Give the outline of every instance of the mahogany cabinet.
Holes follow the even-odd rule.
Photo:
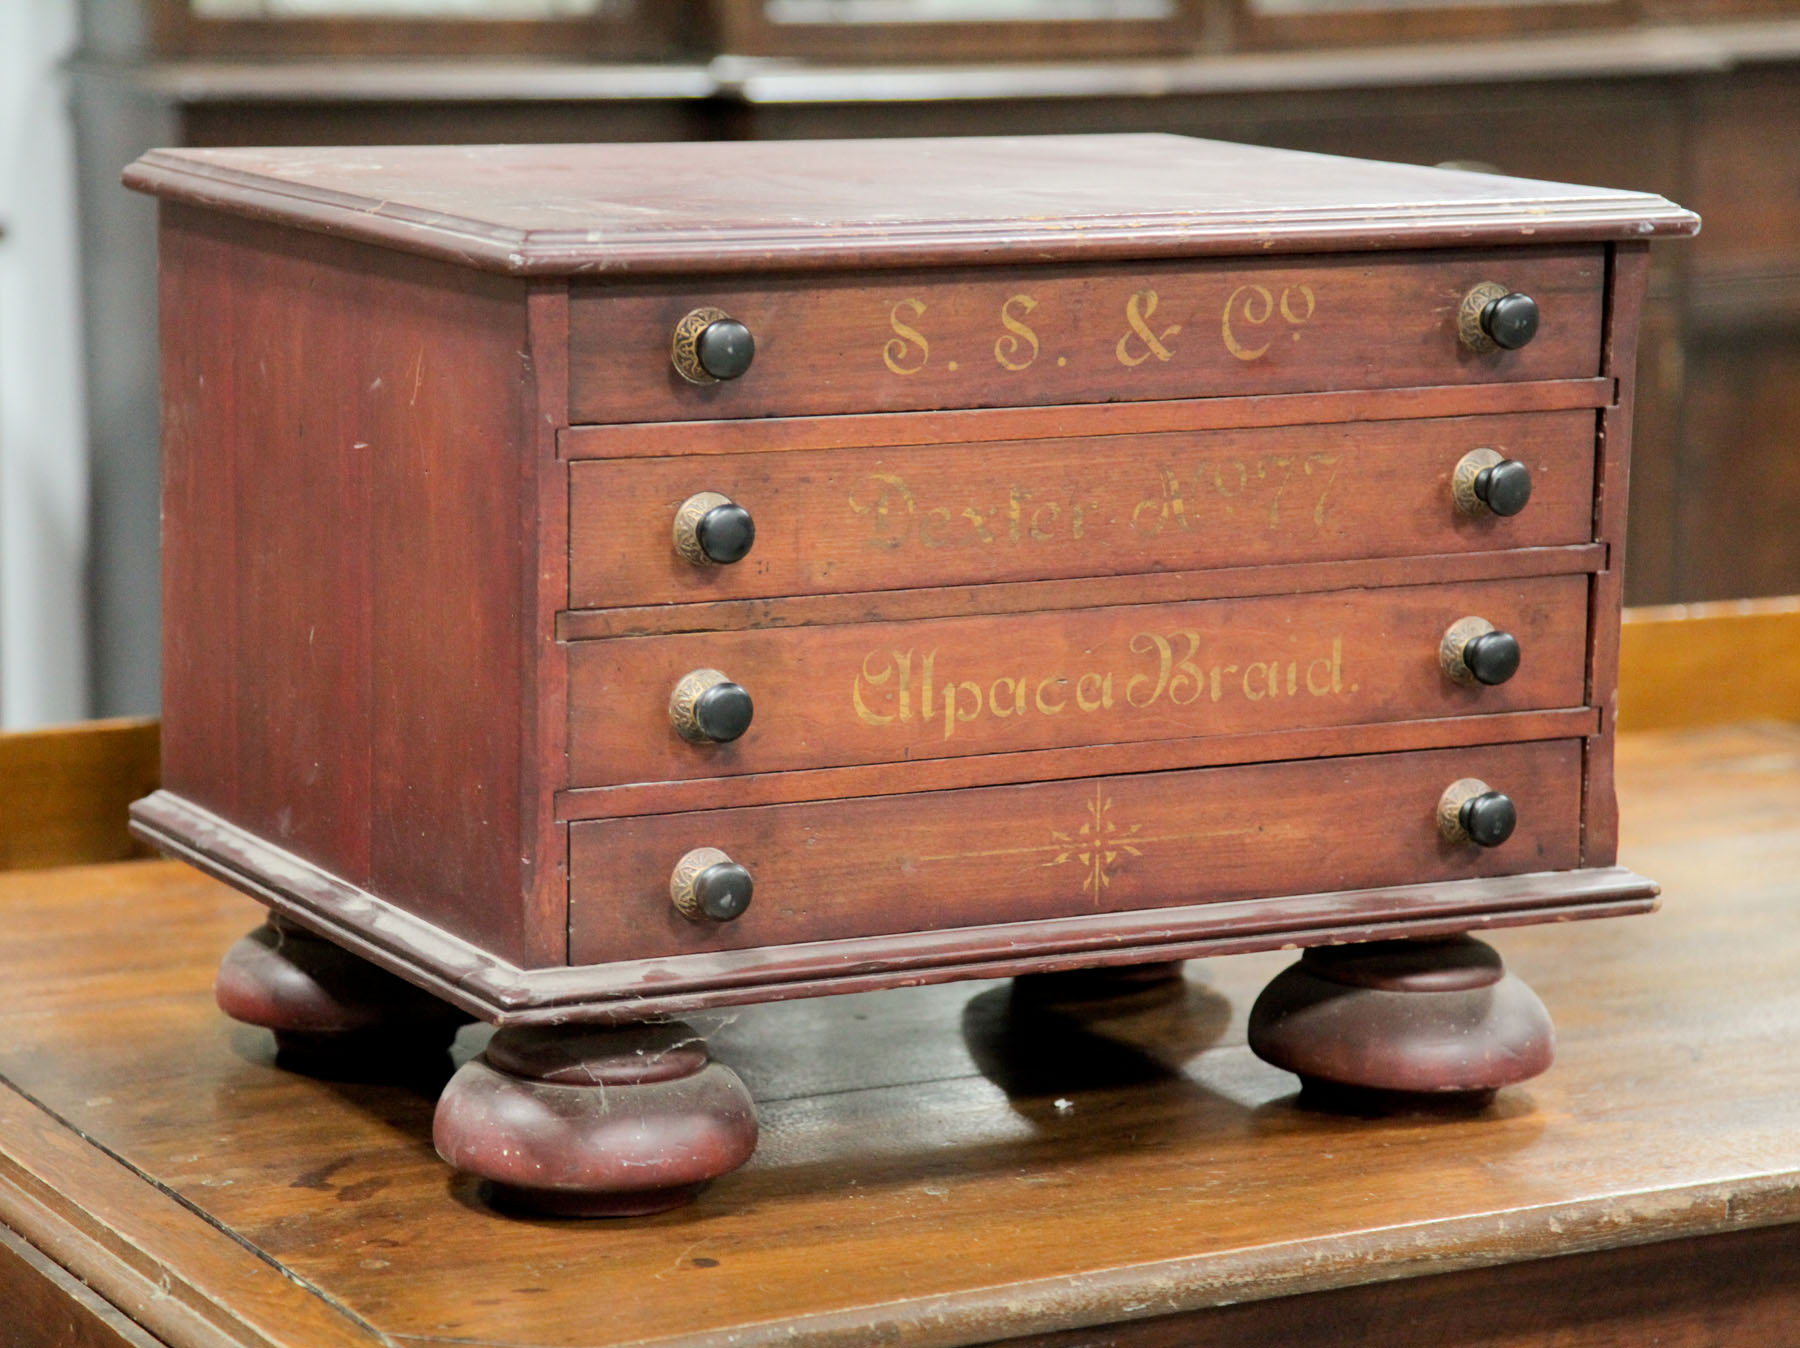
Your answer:
[[[314,1058],[483,1017],[503,1029],[439,1104],[438,1147],[506,1200],[562,1211],[646,1212],[741,1162],[755,1140],[748,1095],[670,1016],[707,1007],[1003,973],[1049,994],[1069,971],[1109,970],[1121,989],[1196,954],[1313,946],[1257,1006],[1254,1046],[1326,1096],[1479,1099],[1548,1065],[1551,1026],[1538,1000],[1468,931],[1649,909],[1655,885],[1615,865],[1612,724],[1636,330],[1652,236],[1692,233],[1695,217],[1655,196],[1149,136],[766,144],[152,152],[127,177],[162,199],[165,787],[134,808],[139,834],[263,900],[275,916],[222,966],[220,1003]]]

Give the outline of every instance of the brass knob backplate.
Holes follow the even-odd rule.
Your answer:
[[[668,712],[672,725],[683,738],[694,743],[724,743],[739,738],[749,727],[753,713],[749,694],[719,670],[707,668],[690,671],[677,682],[670,696]]]
[[[687,498],[678,509],[673,524],[673,540],[676,551],[684,560],[695,566],[710,566],[715,564],[701,546],[699,535],[700,524],[708,512],[716,508],[733,504],[730,498],[716,492],[701,492]]]
[[[709,491],[689,496],[678,508],[673,523],[673,544],[678,555],[695,567],[710,567],[734,564],[747,556],[755,541],[755,522],[747,509],[723,494]]]
[[[689,383],[707,385],[738,378],[747,371],[754,357],[755,344],[750,329],[723,310],[711,306],[691,310],[678,321],[671,338],[671,360],[678,374]]]
[[[1465,648],[1471,640],[1495,631],[1494,625],[1481,617],[1469,616],[1458,620],[1444,632],[1439,649],[1440,667],[1445,676],[1458,684],[1474,686],[1478,681],[1464,659]]]
[[[1441,795],[1437,810],[1437,821],[1440,834],[1447,842],[1459,845],[1472,844],[1473,840],[1463,826],[1461,818],[1463,804],[1492,790],[1485,782],[1474,778],[1464,778],[1453,782]]]
[[[1494,449],[1484,447],[1472,450],[1463,456],[1454,469],[1451,484],[1455,506],[1459,512],[1472,517],[1490,516],[1493,512],[1476,492],[1475,483],[1481,473],[1505,461],[1504,456]]]
[[[672,903],[683,916],[694,922],[727,922],[741,916],[750,904],[754,888],[749,871],[735,862],[721,849],[700,846],[682,855],[671,873],[669,892]]]
[[[1458,336],[1463,345],[1474,352],[1483,353],[1499,349],[1498,345],[1488,333],[1482,320],[1488,305],[1510,293],[1507,287],[1496,282],[1484,281],[1469,290],[1462,300],[1457,317]]]

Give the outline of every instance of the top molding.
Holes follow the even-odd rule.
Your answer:
[[[125,170],[126,185],[169,200],[302,228],[506,275],[550,277],[993,264],[1608,241],[1697,233],[1698,217],[1658,196],[1157,135],[1093,135],[899,140],[608,145],[155,150]]]

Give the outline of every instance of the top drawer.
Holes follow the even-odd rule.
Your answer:
[[[1042,268],[1017,268],[684,282],[678,286],[577,284],[571,296],[570,421],[580,424],[1181,398],[1591,377],[1599,370],[1603,313],[1604,249],[1590,247]],[[673,332],[685,314],[703,308],[722,310],[752,330],[756,354],[748,372],[732,380],[696,386],[678,375],[669,357]],[[1467,292],[1484,281],[1528,294],[1538,303],[1542,322],[1535,338],[1519,350],[1472,351],[1458,339],[1458,311]]]

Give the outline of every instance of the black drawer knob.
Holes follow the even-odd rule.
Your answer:
[[[1471,616],[1460,619],[1446,630],[1440,644],[1440,666],[1447,677],[1460,684],[1493,686],[1504,683],[1517,674],[1521,661],[1521,648],[1518,639],[1512,634],[1495,629],[1486,619]]]
[[[753,877],[747,868],[735,862],[723,851],[710,847],[692,849],[678,861],[671,875],[670,894],[674,907],[692,921],[727,922],[741,916],[751,904],[754,888]]]
[[[1522,462],[1508,458],[1496,450],[1484,447],[1470,451],[1458,462],[1452,476],[1452,490],[1457,508],[1467,516],[1514,516],[1523,511],[1531,498],[1533,484],[1530,469]]]
[[[673,334],[671,356],[677,372],[690,383],[705,384],[735,379],[747,372],[754,358],[756,344],[748,327],[717,308],[700,308],[690,312],[679,321]]]
[[[683,738],[696,743],[722,743],[736,740],[749,729],[755,709],[749,693],[718,670],[702,669],[689,672],[678,682],[670,698],[669,713],[672,724]]]
[[[688,497],[678,509],[673,527],[674,546],[681,557],[697,566],[728,565],[741,561],[750,551],[755,539],[755,524],[750,512],[743,506],[716,492],[704,492]]]
[[[1511,837],[1517,827],[1517,812],[1514,801],[1477,778],[1460,779],[1446,789],[1439,801],[1438,818],[1440,831],[1447,841],[1458,844],[1471,844],[1484,848],[1499,847]]]
[[[1510,458],[1477,473],[1473,486],[1474,494],[1496,516],[1513,516],[1521,512],[1530,500],[1532,488],[1531,474],[1526,465]]]
[[[1539,311],[1536,302],[1529,296],[1519,292],[1509,292],[1485,304],[1480,319],[1481,326],[1496,346],[1509,350],[1521,349],[1535,337],[1539,324]]]
[[[1517,813],[1513,801],[1500,791],[1488,790],[1463,802],[1459,810],[1459,823],[1472,841],[1481,847],[1490,848],[1501,845],[1510,838],[1517,824]]]
[[[1510,679],[1518,671],[1521,655],[1519,643],[1511,633],[1492,631],[1472,638],[1464,646],[1462,654],[1463,664],[1478,683],[1489,686],[1499,685]]]
[[[1535,336],[1539,328],[1540,314],[1536,301],[1528,295],[1510,290],[1496,282],[1482,282],[1467,292],[1458,311],[1458,336],[1470,350],[1485,352],[1497,349],[1514,350],[1527,345]]]

